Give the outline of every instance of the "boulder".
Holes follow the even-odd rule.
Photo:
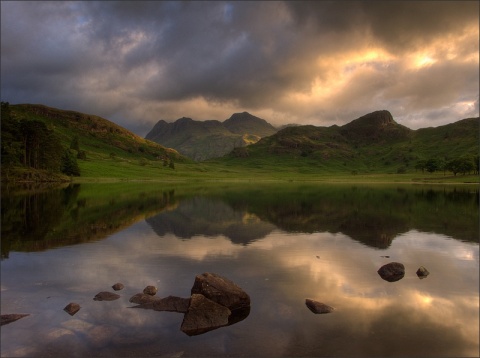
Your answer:
[[[211,300],[200,294],[192,294],[189,307],[184,317],[180,330],[190,336],[197,335],[228,325],[231,313],[230,309]]]
[[[149,295],[154,296],[157,292],[157,288],[154,286],[148,286],[144,288],[143,293]]]
[[[396,262],[392,262],[384,265],[377,271],[381,278],[389,282],[394,282],[399,280],[403,278],[405,274],[405,268],[403,264]]]
[[[129,299],[129,302],[139,304],[141,305],[151,303],[159,299],[147,294],[141,293],[137,293]]]
[[[125,286],[121,283],[117,283],[113,285],[112,288],[116,291],[122,290],[124,287]]]
[[[65,311],[72,316],[77,313],[80,309],[80,305],[72,302],[73,303],[69,303],[64,309],[64,311]]]
[[[195,277],[194,285],[191,290],[191,294],[200,294],[212,301],[221,305],[227,308],[231,311],[248,307],[250,307],[250,297],[244,290],[231,281],[221,276],[214,273],[204,273]]]
[[[306,306],[314,313],[317,314],[321,314],[330,313],[334,311],[334,308],[330,306],[320,302],[310,299],[306,299],[305,304],[306,302]]]
[[[30,315],[28,314],[4,314],[6,315],[1,315],[0,326],[8,324],[25,317]]]
[[[105,292],[99,292],[93,299],[93,300],[98,301],[112,301],[117,299],[120,298],[120,295],[113,293],[103,291]]]
[[[421,266],[416,272],[417,276],[421,279],[422,279],[426,278],[429,274],[429,272],[425,267]]]

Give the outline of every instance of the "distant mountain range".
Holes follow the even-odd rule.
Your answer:
[[[258,168],[266,164],[292,167],[310,165],[318,170],[322,168],[335,172],[349,170],[363,172],[370,172],[380,170],[394,171],[402,168],[406,170],[413,167],[419,160],[436,159],[446,161],[450,159],[467,156],[478,157],[479,149],[479,117],[465,119],[443,126],[413,130],[399,124],[394,119],[389,111],[381,110],[360,117],[342,126],[319,127],[311,125],[290,126],[245,148],[236,148],[223,160],[235,164],[242,164]]]
[[[184,117],[179,119],[172,123],[161,120],[155,125],[145,138],[167,147],[177,150],[179,153],[197,161],[220,157],[229,153],[235,148],[242,147],[255,143],[262,138],[276,133],[277,129],[266,121],[246,112],[233,114],[229,119],[222,122],[216,120],[198,121]]]

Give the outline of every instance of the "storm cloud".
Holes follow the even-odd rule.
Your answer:
[[[211,119],[225,120],[234,112],[248,111],[276,125],[291,123],[322,125],[343,124],[369,112],[381,109],[388,109],[397,121],[411,128],[436,126],[478,115],[479,79],[479,3],[470,1],[386,2],[373,1],[211,2],[122,1],[32,2],[1,1],[1,100],[13,103],[36,103],[100,115],[144,136],[160,118],[171,121],[184,116],[200,120]]]

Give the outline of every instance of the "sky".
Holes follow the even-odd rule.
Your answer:
[[[197,120],[225,120],[235,113],[246,111],[277,126],[292,123],[322,126],[341,125],[373,111],[387,109],[397,122],[410,128],[436,127],[465,118],[479,116],[479,1],[473,1],[226,1],[73,1],[1,1],[1,100],[12,104],[35,103],[102,116],[144,137],[160,119],[171,122],[184,116]]]

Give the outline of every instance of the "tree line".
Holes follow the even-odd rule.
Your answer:
[[[35,119],[17,118],[11,115],[10,107],[8,102],[1,102],[1,158],[2,168],[6,169],[21,166],[29,168],[47,170],[53,172],[59,172],[67,175],[80,176],[80,171],[77,161],[77,157],[70,149],[64,147],[53,129],[49,128],[44,122]]]
[[[415,164],[415,169],[429,172],[432,173],[438,171],[443,171],[444,173],[447,171],[452,172],[456,176],[457,174],[461,174],[465,175],[470,173],[479,174],[479,154],[474,156],[463,156],[446,160],[441,158],[432,158],[425,160],[420,160]]]

